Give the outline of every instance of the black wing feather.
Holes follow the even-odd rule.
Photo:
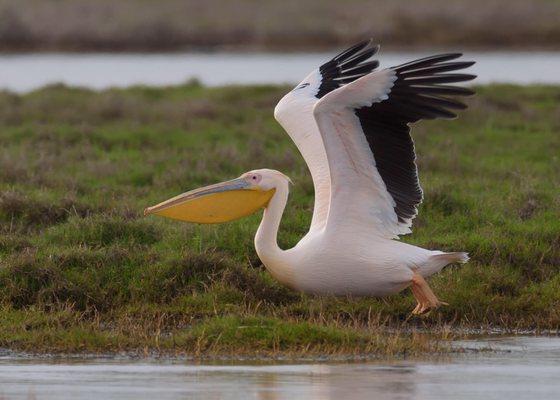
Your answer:
[[[376,60],[365,62],[378,52],[380,46],[372,44],[371,39],[359,43],[342,52],[331,60],[321,66],[319,69],[322,79],[316,97],[320,98],[328,93],[373,71],[380,65]]]
[[[390,68],[395,72],[397,78],[386,100],[355,111],[374,157],[377,169],[395,203],[395,210],[399,222],[408,225],[417,213],[417,208],[424,196],[419,182],[413,141],[411,137],[409,124],[424,119],[447,118],[456,118],[455,110],[465,109],[466,105],[450,96],[468,96],[475,93],[470,89],[451,85],[443,85],[473,80],[476,75],[449,72],[458,71],[472,66],[475,62],[465,61],[451,61],[463,56],[459,52],[426,57]],[[379,47],[370,40],[361,42],[341,53],[320,67],[322,81],[316,97],[321,98],[327,93],[370,73],[379,66],[378,60],[367,60],[378,52]]]
[[[333,61],[344,60],[345,60],[357,53],[364,48],[371,44],[372,40],[373,39],[368,39],[363,41],[362,41],[338,54],[338,55],[333,58]]]
[[[466,105],[450,96],[468,96],[474,94],[472,90],[458,86],[439,85],[439,83],[456,83],[474,79],[476,75],[452,73],[448,74],[442,72],[456,71],[472,66],[474,62],[445,62],[458,58],[462,54],[443,54],[422,59],[391,68],[396,72],[397,78],[387,100],[356,110],[356,114],[360,121],[376,163],[376,167],[395,203],[395,211],[400,222],[408,225],[417,213],[417,208],[423,199],[423,194],[418,177],[414,144],[410,134],[409,124],[424,119],[447,118],[456,118],[455,110],[465,109]]]
[[[474,65],[474,62],[453,62],[449,63],[440,63],[435,66],[427,67],[411,70],[405,70],[402,74],[408,77],[417,76],[425,76],[431,74],[453,71],[470,67],[470,66]]]
[[[429,94],[455,96],[470,96],[476,94],[473,90],[466,88],[462,87],[448,86],[444,85],[432,86],[421,86],[417,85],[413,86],[412,85],[408,87],[402,87],[400,90],[401,93],[407,93],[414,94],[420,91],[424,94]]]
[[[346,69],[342,70],[342,73],[346,75],[346,74],[351,75],[349,74],[363,76],[363,74],[367,74],[371,72],[376,69],[379,65],[379,61],[375,60],[360,64],[359,66],[348,69]]]

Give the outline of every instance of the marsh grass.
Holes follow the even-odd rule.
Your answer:
[[[161,89],[140,87],[98,92],[55,85],[22,96],[0,92],[0,179],[0,346],[35,351],[112,351],[159,352],[200,356],[237,355],[290,356],[368,354],[380,356],[409,355],[446,351],[445,340],[462,335],[462,329],[557,330],[560,325],[560,117],[560,87],[483,86],[459,120],[420,124],[414,131],[425,198],[413,234],[402,240],[429,248],[469,251],[472,261],[463,267],[451,266],[430,280],[433,288],[449,305],[423,318],[409,317],[415,302],[408,291],[385,299],[317,297],[298,294],[276,283],[264,269],[253,249],[253,237],[261,215],[220,226],[199,226],[140,216],[144,207],[198,186],[229,179],[251,169],[266,167],[283,171],[295,181],[278,239],[282,247],[293,246],[309,227],[314,189],[306,168],[290,140],[272,118],[272,107],[288,88],[275,86],[204,88],[194,83]]]

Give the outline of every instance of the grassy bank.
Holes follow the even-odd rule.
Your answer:
[[[275,283],[259,262],[251,243],[261,215],[225,225],[199,226],[140,215],[144,207],[197,186],[232,178],[250,169],[266,167],[284,171],[295,182],[280,232],[280,246],[292,246],[307,231],[312,207],[312,182],[293,144],[272,118],[272,109],[286,87],[240,87],[206,89],[195,84],[159,89],[141,87],[97,92],[53,86],[22,96],[0,92],[0,346],[33,351],[159,351],[197,355],[234,354],[416,354],[441,349],[437,341],[429,340],[418,331],[431,330],[431,339],[451,338],[459,328],[559,329],[560,321],[560,87],[481,86],[460,120],[420,124],[414,131],[425,198],[413,234],[403,240],[430,248],[469,251],[473,260],[465,266],[449,268],[430,281],[437,295],[451,304],[424,318],[408,318],[415,302],[408,291],[386,299],[352,299],[299,295]]]
[[[542,48],[559,49],[560,37],[560,2],[548,0],[527,1],[523,0],[449,0],[385,1],[355,0],[348,2],[329,0],[296,1],[208,0],[202,2],[195,0],[166,0],[157,2],[146,0],[1,0],[0,5],[0,50],[9,51],[154,51],[230,47],[251,49],[286,50],[331,49],[345,46],[370,36],[383,43],[386,49],[406,48],[444,47],[510,49]]]

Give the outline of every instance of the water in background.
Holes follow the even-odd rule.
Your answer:
[[[170,54],[46,54],[0,55],[0,88],[18,92],[26,92],[49,84],[62,82],[69,85],[100,89],[115,86],[122,87],[139,84],[157,86],[179,84],[194,78],[209,86],[233,84],[266,84],[297,83],[319,65],[332,57],[333,53],[290,54],[264,53],[243,54],[239,53],[174,53]],[[474,84],[501,82],[524,84],[534,83],[560,84],[560,52],[466,52],[465,59],[478,61],[469,71],[479,76]],[[382,53],[378,56],[383,66],[392,66],[428,55],[427,53]]]
[[[464,400],[468,399],[501,400],[550,400],[560,398],[560,338],[517,337],[455,343],[462,348],[475,349],[492,348],[494,352],[481,351],[438,361],[411,361],[364,363],[311,363],[195,364],[176,361],[132,361],[128,359],[35,359],[31,357],[9,355],[0,357],[0,398],[13,399],[136,399],[229,399],[234,400],[257,399],[354,400],[358,399],[393,400]]]

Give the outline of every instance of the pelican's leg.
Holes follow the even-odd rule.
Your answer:
[[[412,282],[411,289],[412,291],[414,296],[417,301],[417,305],[416,306],[412,312],[413,316],[421,313],[420,311],[422,307],[422,305],[425,301],[423,296],[416,285]]]
[[[442,305],[447,305],[449,304],[439,300],[435,295],[423,277],[419,273],[415,272],[413,274],[411,289],[418,303],[414,310],[411,313],[417,315],[422,314],[432,309],[438,308]]]

